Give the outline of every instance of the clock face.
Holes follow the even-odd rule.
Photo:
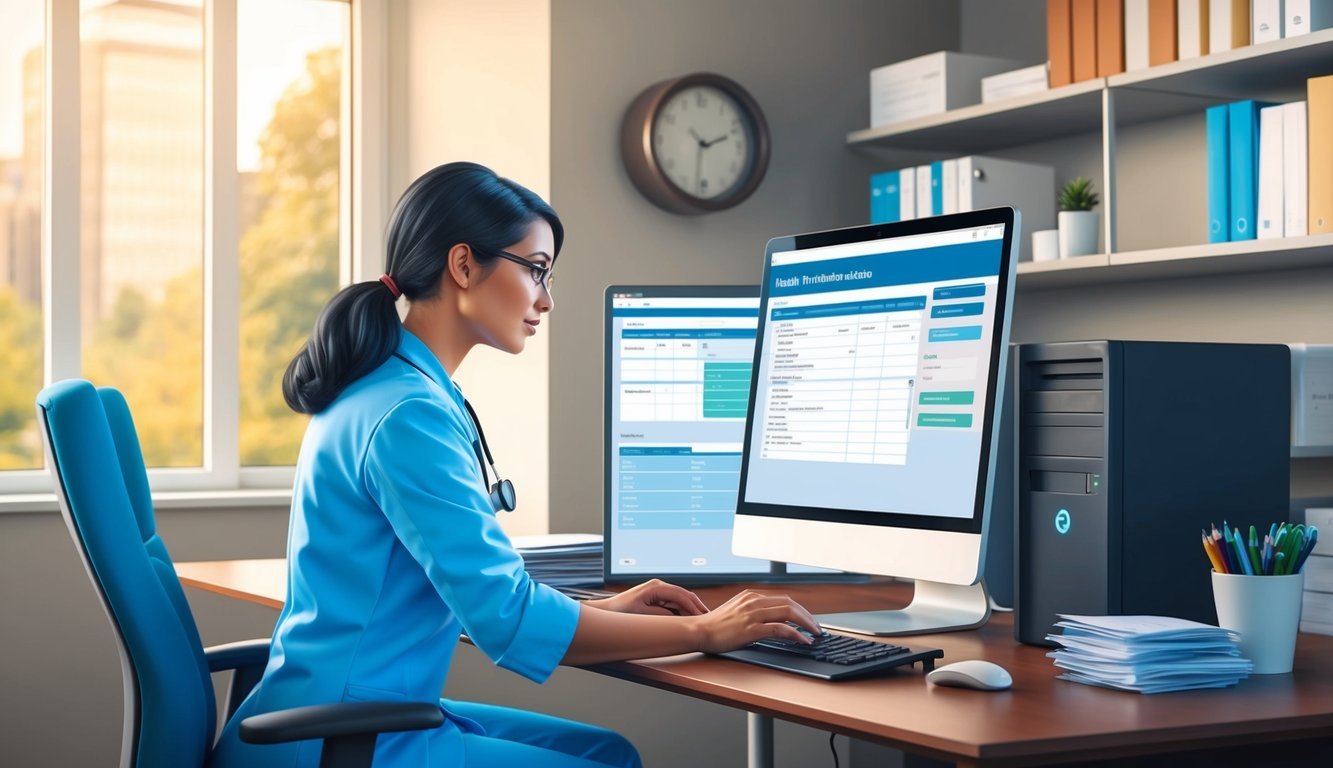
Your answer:
[[[713,85],[698,85],[679,90],[661,105],[653,122],[651,140],[656,163],[667,180],[682,192],[692,197],[706,200],[721,197],[746,182],[751,152],[749,121],[735,99]]]

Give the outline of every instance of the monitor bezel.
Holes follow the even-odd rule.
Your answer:
[[[1008,343],[1008,333],[1002,333],[1002,323],[1008,312],[1016,266],[1014,243],[1016,212],[1009,206],[891,223],[876,224],[773,238],[768,242],[765,253],[754,363],[745,429],[743,433],[742,460],[736,515],[872,526],[879,528],[902,528],[970,534],[983,534],[993,464],[991,460],[992,444],[998,420],[996,400],[1003,368],[1001,357]],[[989,353],[987,390],[978,461],[977,487],[971,517],[947,517],[750,502],[746,498],[759,376],[769,310],[772,261],[774,253],[941,232],[997,224],[1004,225],[993,319],[995,326]]]
[[[643,298],[665,297],[678,298],[760,298],[760,285],[686,285],[636,284],[632,285],[610,285],[604,290],[603,313],[603,577],[606,584],[635,583],[652,578],[658,578],[680,584],[697,585],[765,582],[832,581],[860,581],[864,578],[855,574],[829,573],[789,573],[784,562],[770,560],[769,570],[703,573],[685,571],[656,571],[652,573],[629,573],[615,571],[613,494],[612,490],[613,430],[611,389],[612,385],[614,332],[613,301],[619,294],[634,293]]]

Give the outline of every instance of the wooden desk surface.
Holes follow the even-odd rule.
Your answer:
[[[1300,634],[1293,674],[1252,676],[1234,688],[1152,695],[1113,691],[1059,680],[1045,649],[1018,644],[1013,638],[1011,614],[996,614],[982,630],[903,638],[906,645],[943,648],[946,662],[981,657],[1007,667],[1016,682],[1011,690],[993,693],[935,687],[924,682],[919,666],[880,678],[832,683],[697,654],[599,665],[589,668],[606,675],[869,740],[966,765],[1027,765],[1329,737],[1333,732],[1333,637]],[[280,609],[285,595],[285,566],[282,560],[176,563],[183,584]],[[901,585],[798,585],[760,588],[788,593],[815,612],[901,607],[910,597],[909,589]],[[717,605],[737,590],[734,586],[697,590],[706,603]]]

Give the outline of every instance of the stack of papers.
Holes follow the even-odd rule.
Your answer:
[[[573,596],[586,597],[586,588],[599,587],[603,584],[603,539],[601,535],[589,534],[552,534],[541,536],[517,536],[512,538],[512,543],[524,559],[526,569],[532,578]]]
[[[1241,657],[1236,633],[1214,626],[1177,618],[1158,616],[1085,616],[1061,614],[1056,625],[1063,633],[1048,635],[1046,639],[1059,644],[1061,648],[1048,654],[1057,666],[1067,671],[1059,678],[1082,683],[1149,694],[1190,689],[1228,687],[1248,676],[1253,668],[1251,661]]]

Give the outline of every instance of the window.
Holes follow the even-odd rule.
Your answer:
[[[155,489],[222,488],[281,482],[285,474],[247,467],[291,467],[306,421],[286,408],[279,387],[287,363],[307,337],[319,309],[350,271],[348,79],[353,6],[345,0],[51,0],[5,4],[0,9],[0,342],[6,375],[0,386],[0,491],[46,490],[32,401],[45,380],[79,376],[121,389],[130,403]],[[78,234],[68,249],[42,242],[44,144],[50,138],[54,166],[78,170],[64,192],[52,183],[52,226],[61,227],[61,201],[76,197],[77,218],[62,222]],[[47,135],[62,117],[61,106],[48,106],[55,119],[43,120],[44,85],[49,75],[54,93],[78,93],[78,136]],[[51,281],[52,310],[43,321],[41,276],[46,268],[57,276],[77,272],[77,279]],[[79,67],[63,66],[53,39],[78,48]],[[50,40],[42,39],[46,13],[53,14]]]

